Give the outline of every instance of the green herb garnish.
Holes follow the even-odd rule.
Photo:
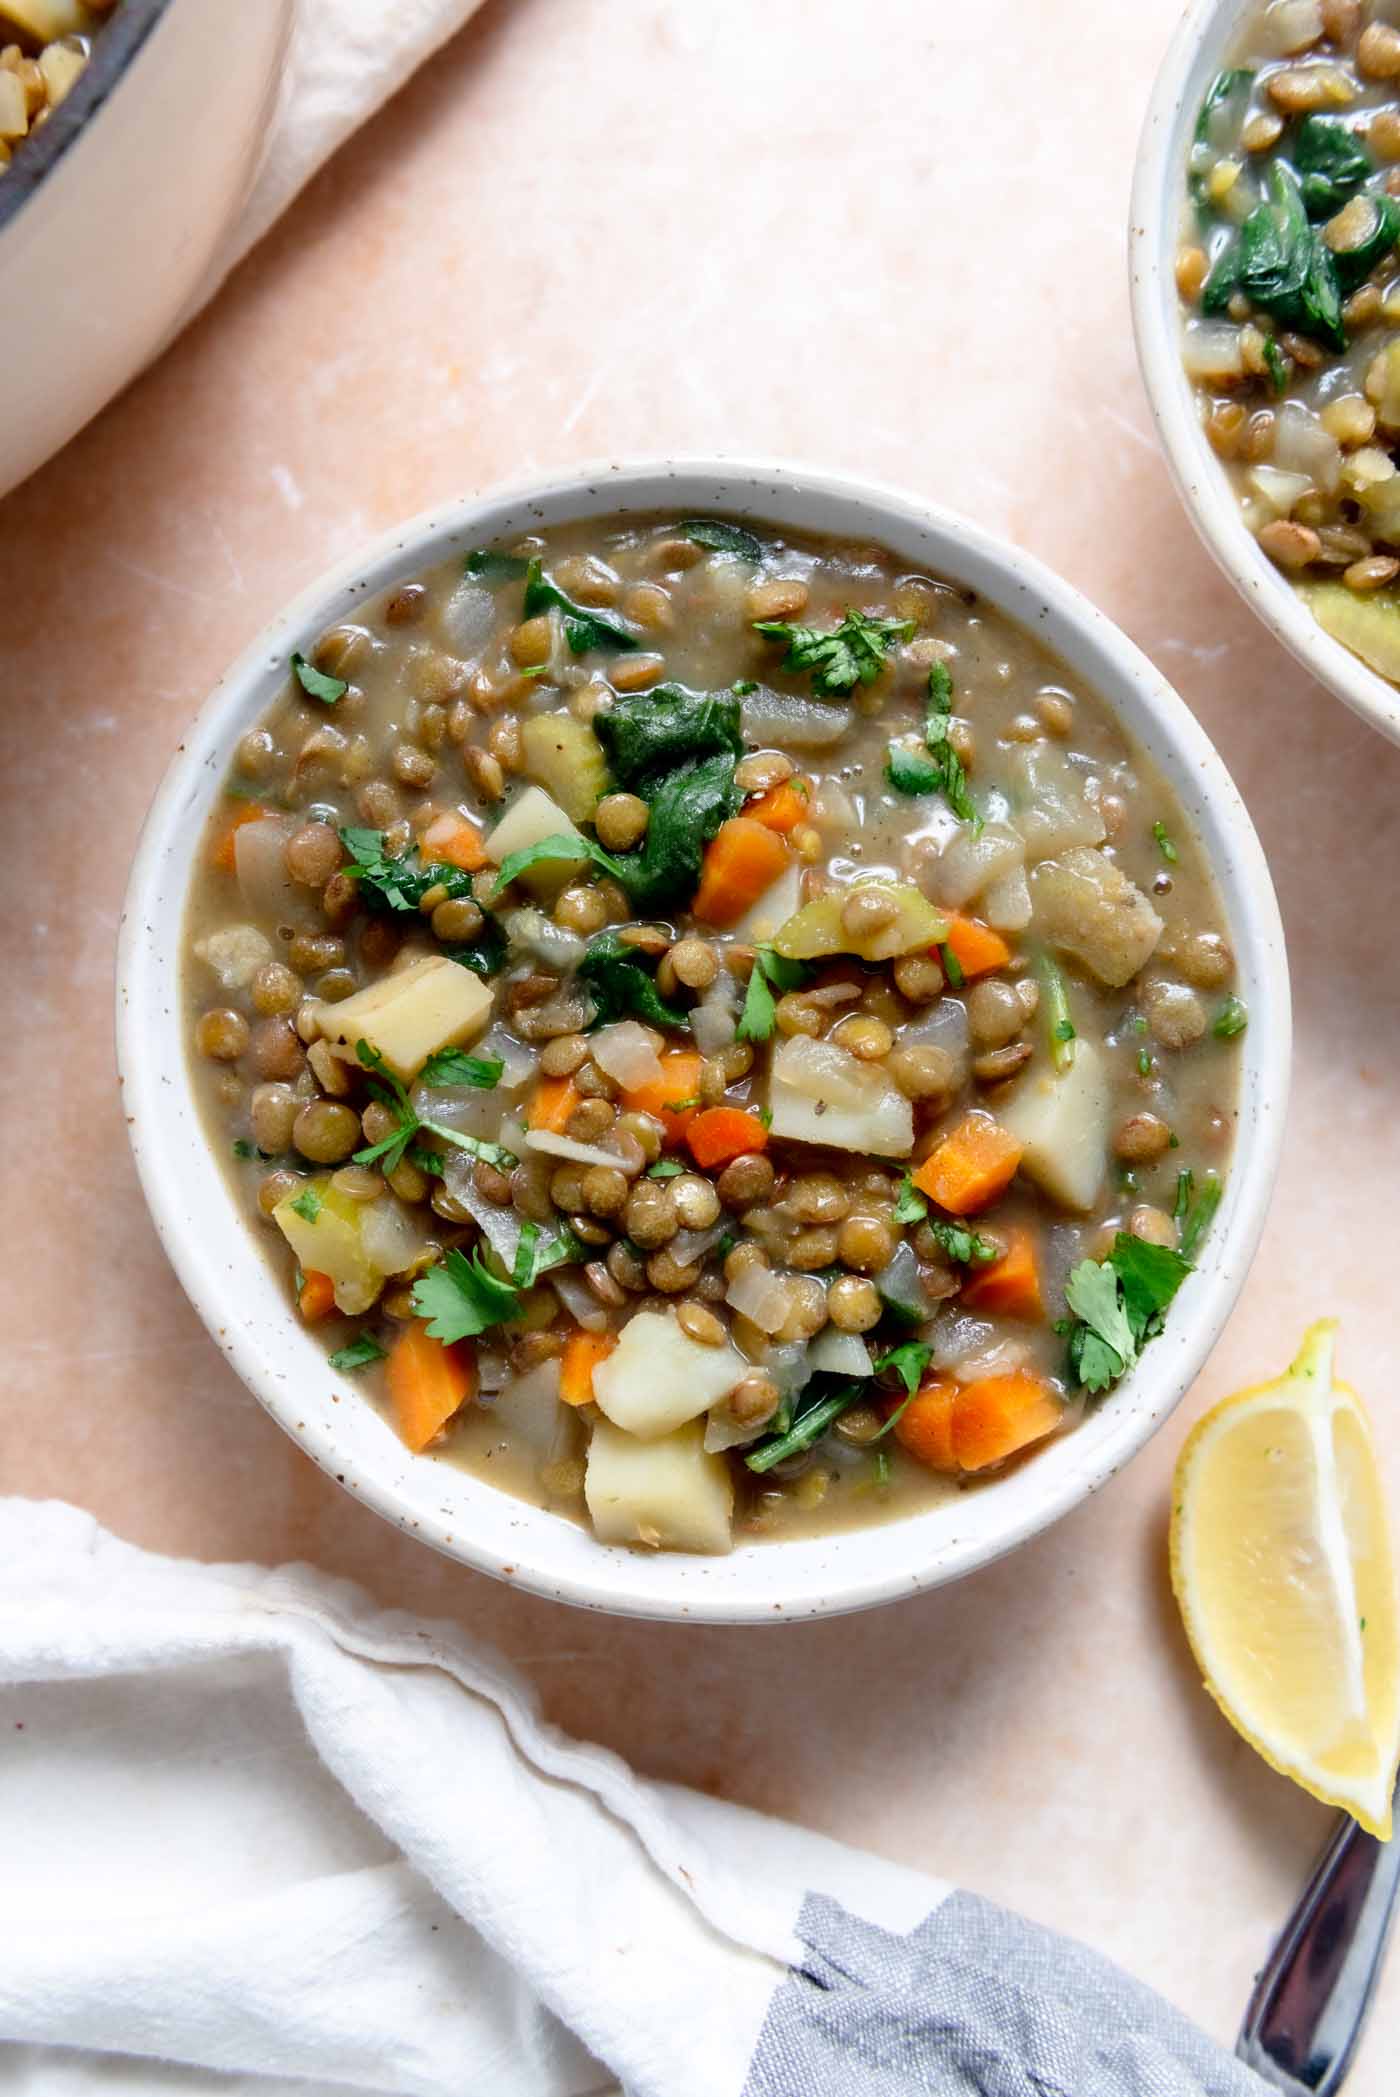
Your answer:
[[[923,746],[907,742],[891,743],[887,756],[885,778],[896,791],[912,795],[941,791],[955,815],[972,826],[975,836],[982,830],[982,819],[969,793],[964,765],[952,745],[949,734],[953,700],[953,683],[946,664],[936,663],[930,670]]]
[[[1263,342],[1262,357],[1269,377],[1271,389],[1276,397],[1282,397],[1287,391],[1289,380],[1289,363],[1275,338],[1267,335]]]
[[[241,1160],[247,1160],[253,1158],[257,1154],[255,1145],[248,1139],[240,1138],[234,1141],[232,1148],[234,1156]]]
[[[463,870],[442,862],[423,862],[416,847],[399,857],[386,853],[384,831],[351,826],[339,829],[339,836],[353,863],[345,872],[358,883],[361,898],[367,908],[402,915],[417,915],[422,898],[439,885],[444,889],[444,900],[474,900],[471,876]]]
[[[624,865],[595,842],[580,835],[568,836],[561,834],[539,840],[508,855],[496,871],[495,882],[498,891],[506,887],[523,873],[538,864],[564,862],[574,863],[591,862],[611,877],[619,880],[623,877]]]
[[[527,620],[556,608],[560,611],[566,640],[572,653],[579,655],[595,650],[618,652],[635,650],[640,644],[632,633],[615,622],[576,604],[543,573],[542,563],[537,559],[529,562],[526,571],[522,618]]]
[[[1216,1038],[1224,1040],[1233,1038],[1244,1032],[1248,1024],[1248,1012],[1243,1002],[1233,993],[1227,996],[1213,1025],[1212,1032]]]
[[[479,1249],[470,1258],[454,1248],[416,1282],[411,1293],[415,1314],[426,1321],[429,1335],[447,1344],[476,1335],[492,1326],[514,1320],[520,1315],[520,1292],[512,1283],[500,1280],[484,1266]]]
[[[578,973],[592,996],[596,1010],[595,1024],[602,1024],[632,1014],[657,1027],[679,1029],[688,1025],[688,1014],[664,1002],[639,950],[626,943],[616,931],[609,930],[590,940]]]
[[[512,1170],[519,1161],[503,1146],[464,1134],[441,1123],[418,1116],[404,1085],[389,1069],[382,1056],[366,1039],[359,1039],[355,1045],[357,1058],[370,1075],[366,1082],[371,1095],[393,1115],[396,1126],[385,1138],[354,1153],[353,1162],[362,1165],[379,1164],[386,1177],[398,1167],[419,1135],[424,1131],[503,1170]],[[442,1162],[439,1153],[419,1147],[413,1157],[426,1171],[441,1172]]]
[[[781,621],[754,621],[755,630],[787,647],[782,669],[793,674],[810,672],[813,692],[818,696],[843,697],[859,684],[870,685],[886,666],[891,646],[912,636],[915,622],[871,617],[855,609],[848,609],[840,624],[829,632]]]
[[[965,1224],[931,1217],[929,1227],[938,1243],[947,1256],[955,1262],[964,1265],[984,1265],[997,1261],[1002,1255],[998,1245],[984,1238]]]
[[[661,1159],[646,1169],[646,1177],[656,1180],[666,1180],[680,1175],[687,1169],[680,1161],[672,1159]]]
[[[504,1071],[504,1062],[498,1058],[479,1058],[468,1055],[459,1048],[448,1047],[434,1052],[423,1065],[419,1074],[419,1082],[432,1089],[468,1086],[489,1090],[498,1085]]]
[[[1179,857],[1178,851],[1162,820],[1156,820],[1152,825],[1152,835],[1164,860],[1171,864],[1177,864]]]
[[[668,773],[657,786],[645,789],[651,813],[642,849],[620,861],[620,878],[639,914],[658,914],[691,900],[697,888],[704,851],[725,820],[737,813],[743,796],[735,784],[735,755],[726,750]]]
[[[559,1265],[574,1263],[583,1257],[583,1247],[571,1230],[563,1229],[546,1237],[535,1222],[526,1221],[522,1226],[511,1278],[514,1286],[521,1291],[531,1288],[542,1274]]]
[[[761,1475],[789,1457],[803,1452],[821,1438],[840,1416],[864,1396],[864,1384],[847,1385],[826,1396],[817,1398],[795,1417],[786,1429],[766,1440],[745,1457],[746,1468]]]
[[[298,683],[307,695],[327,705],[333,705],[341,699],[349,688],[347,681],[319,670],[299,651],[294,651],[290,659],[291,669]]]
[[[945,942],[939,945],[938,950],[945,977],[950,988],[955,991],[961,989],[965,982],[965,973],[952,947]]]
[[[928,1218],[928,1205],[926,1199],[914,1186],[911,1173],[905,1172],[899,1184],[893,1218],[897,1223],[917,1225]]]
[[[808,979],[809,971],[804,963],[778,955],[769,944],[756,947],[754,963],[749,979],[742,1013],[736,1031],[736,1038],[741,1041],[760,1042],[770,1039],[775,1027],[776,997],[797,988]]]
[[[386,1351],[372,1334],[363,1331],[353,1341],[329,1356],[329,1365],[338,1372],[350,1372],[387,1358]]]
[[[752,532],[725,521],[713,519],[690,519],[682,521],[678,527],[679,532],[706,550],[729,554],[755,564],[762,560],[763,545]]]
[[[730,687],[734,695],[740,698],[750,695],[758,690],[757,681],[750,679],[739,679]]]
[[[898,1374],[905,1387],[905,1397],[888,1417],[875,1438],[882,1439],[892,1431],[917,1392],[932,1355],[931,1345],[908,1340],[873,1363],[872,1374],[877,1376],[890,1369]]]
[[[315,1223],[324,1205],[321,1195],[314,1186],[309,1185],[291,1201],[290,1208],[309,1224]]]
[[[1119,1231],[1106,1261],[1085,1260],[1073,1269],[1066,1286],[1066,1302],[1075,1319],[1069,1338],[1069,1366],[1079,1384],[1089,1392],[1102,1393],[1132,1368],[1145,1344],[1162,1330],[1166,1311],[1193,1266],[1186,1255]]]
[[[1150,1077],[1153,1069],[1153,1061],[1150,1051],[1144,1047],[1137,1052],[1136,1063],[1138,1074],[1145,1078]]]
[[[1047,952],[1037,957],[1037,972],[1039,978],[1052,1066],[1059,1072],[1065,1073],[1074,1063],[1077,1032],[1074,1024],[1067,980],[1063,971]]]

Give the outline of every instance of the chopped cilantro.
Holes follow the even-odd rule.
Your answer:
[[[931,1218],[928,1224],[940,1247],[951,1260],[964,1265],[983,1265],[992,1263],[1002,1257],[999,1247],[993,1242],[986,1239],[964,1223]]]
[[[770,1039],[775,1027],[776,997],[795,989],[807,980],[809,972],[805,964],[778,955],[770,945],[760,944],[757,949],[736,1034],[739,1041],[760,1042]]]
[[[433,1052],[423,1065],[419,1075],[420,1082],[432,1089],[467,1086],[489,1090],[498,1085],[504,1071],[504,1064],[500,1058],[480,1058],[469,1056],[459,1048],[449,1047]]]
[[[1223,1040],[1230,1039],[1242,1033],[1248,1025],[1248,1012],[1243,1002],[1233,994],[1229,994],[1226,998],[1212,1028],[1213,1036]]]
[[[892,644],[908,639],[914,631],[914,622],[872,617],[850,608],[838,626],[829,631],[778,621],[755,621],[755,630],[787,647],[782,669],[792,673],[811,672],[813,693],[825,697],[843,697],[859,684],[870,685],[886,666]]]
[[[739,679],[730,687],[735,696],[740,698],[751,695],[759,689],[755,680],[749,679]]]
[[[385,1350],[374,1336],[367,1332],[362,1332],[353,1341],[329,1356],[329,1365],[339,1372],[350,1372],[387,1358]]]
[[[567,1227],[545,1237],[536,1223],[527,1220],[522,1226],[511,1278],[514,1286],[521,1290],[531,1288],[542,1274],[557,1266],[572,1263],[583,1257],[582,1244]]]
[[[355,1043],[357,1058],[371,1075],[366,1082],[371,1095],[395,1117],[396,1126],[385,1138],[352,1154],[354,1163],[364,1165],[379,1163],[386,1176],[396,1169],[422,1131],[508,1171],[519,1161],[502,1146],[466,1134],[417,1114],[403,1084],[388,1068],[379,1052],[364,1038]],[[413,1160],[430,1172],[441,1172],[443,1162],[438,1152],[418,1147]]]
[[[386,853],[384,831],[349,826],[340,829],[339,836],[353,863],[345,872],[358,883],[361,897],[367,908],[417,916],[422,898],[440,885],[445,891],[445,899],[474,900],[471,875],[447,863],[423,862],[416,847],[399,857]]]
[[[611,877],[621,879],[624,873],[623,865],[594,841],[578,835],[570,836],[560,834],[539,840],[508,855],[498,868],[495,877],[496,891],[502,890],[527,870],[539,863],[591,861]]]
[[[662,1159],[647,1168],[646,1176],[655,1180],[666,1180],[682,1174],[686,1169],[682,1162],[672,1159]]]
[[[1083,1261],[1072,1270],[1066,1286],[1066,1301],[1075,1321],[1069,1332],[1070,1367],[1080,1385],[1094,1394],[1104,1391],[1132,1368],[1145,1344],[1162,1330],[1165,1313],[1191,1268],[1190,1259],[1177,1252],[1119,1231],[1106,1261]]]
[[[537,559],[529,562],[526,571],[522,616],[527,620],[556,608],[560,611],[566,640],[572,653],[578,656],[593,650],[616,652],[635,650],[639,644],[635,636],[617,623],[576,604],[543,573],[542,563]]]
[[[291,1209],[311,1225],[315,1223],[324,1205],[321,1197],[315,1186],[309,1185],[290,1203]]]
[[[905,1387],[905,1397],[888,1417],[874,1439],[878,1440],[891,1433],[916,1394],[932,1354],[932,1348],[923,1342],[907,1341],[896,1347],[873,1364],[872,1374],[878,1375],[890,1369],[898,1374]]]
[[[1178,861],[1179,855],[1175,844],[1162,821],[1158,820],[1152,824],[1152,835],[1165,861],[1175,865]]]
[[[335,705],[349,688],[348,682],[317,669],[300,651],[294,651],[290,659],[292,672],[301,688],[309,696],[327,705]]]
[[[520,1292],[512,1283],[498,1279],[484,1267],[479,1249],[469,1258],[456,1248],[446,1253],[442,1261],[427,1270],[412,1288],[414,1313],[427,1321],[427,1334],[448,1344],[480,1333],[489,1327],[514,1320],[520,1313]]]
[[[939,954],[948,986],[955,991],[963,987],[965,980],[965,973],[955,953],[949,944],[945,943],[939,945]]]
[[[1136,1064],[1138,1074],[1145,1078],[1150,1077],[1153,1069],[1153,1059],[1150,1052],[1145,1046],[1137,1051]]]
[[[241,1138],[235,1140],[232,1147],[234,1157],[243,1160],[251,1159],[257,1154],[255,1145],[248,1139]]]
[[[893,1220],[901,1224],[919,1224],[928,1217],[928,1203],[914,1186],[911,1173],[905,1172],[899,1184]]]
[[[774,1423],[782,1428],[744,1456],[747,1468],[761,1475],[789,1457],[800,1453],[810,1447],[832,1426],[837,1418],[862,1398],[866,1387],[862,1382],[844,1386],[832,1392],[811,1396],[805,1408],[793,1416],[789,1405],[779,1410]],[[830,1379],[817,1377],[813,1383],[827,1384]],[[808,1398],[813,1389],[810,1384],[803,1396]],[[783,1425],[785,1413],[790,1424]]]
[[[941,791],[955,815],[972,826],[974,836],[982,830],[982,819],[969,793],[964,766],[952,744],[949,733],[953,698],[952,678],[945,663],[937,663],[930,669],[923,749],[909,743],[894,743],[889,746],[885,777],[896,790],[910,795]]]

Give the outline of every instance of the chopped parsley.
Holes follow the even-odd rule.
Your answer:
[[[814,694],[824,697],[844,697],[859,684],[870,685],[886,666],[891,646],[912,636],[915,622],[872,617],[850,608],[838,626],[828,632],[783,621],[754,621],[755,630],[787,648],[781,668],[792,674],[810,672]]]
[[[495,877],[497,891],[502,890],[526,871],[540,863],[590,861],[611,877],[621,879],[624,873],[623,865],[594,841],[579,835],[568,836],[561,834],[539,840],[512,853],[500,864]]]
[[[306,694],[324,704],[334,706],[350,688],[347,681],[319,670],[299,651],[294,651],[290,659],[291,668],[297,682]]]
[[[1132,1368],[1146,1343],[1162,1330],[1166,1312],[1193,1265],[1182,1253],[1118,1232],[1108,1257],[1103,1262],[1084,1260],[1071,1271],[1066,1287],[1066,1302],[1074,1318],[1069,1335],[1069,1368],[1079,1384],[1090,1393],[1102,1393]]]
[[[946,664],[936,663],[929,672],[928,703],[922,747],[909,742],[890,744],[886,764],[886,780],[897,791],[912,795],[941,791],[956,816],[971,825],[975,836],[982,830],[982,820],[968,789],[964,766],[949,738],[954,688]]]
[[[741,698],[755,693],[758,689],[757,681],[750,679],[739,679],[730,687],[735,696]]]
[[[241,1160],[248,1160],[258,1154],[255,1146],[249,1139],[241,1138],[235,1140],[232,1147],[234,1156]]]
[[[911,1173],[905,1172],[899,1184],[893,1220],[902,1224],[919,1224],[928,1218],[928,1205],[926,1199],[914,1186]]]
[[[1230,994],[1226,998],[1213,1024],[1212,1033],[1216,1038],[1224,1040],[1233,1038],[1244,1032],[1248,1024],[1248,1014],[1246,1006],[1236,995]]]
[[[565,637],[572,653],[579,655],[595,650],[617,653],[636,649],[640,643],[632,633],[615,622],[576,604],[545,575],[540,560],[529,561],[526,570],[522,617],[527,620],[555,609],[560,610]]]
[[[1193,1259],[1197,1247],[1213,1219],[1223,1194],[1223,1187],[1218,1175],[1212,1172],[1205,1174],[1199,1195],[1195,1192],[1195,1175],[1188,1169],[1178,1173],[1177,1192],[1173,1215],[1178,1225],[1181,1253],[1188,1259]]]
[[[353,863],[345,872],[358,883],[361,897],[367,908],[398,914],[418,914],[422,898],[440,885],[445,891],[444,900],[474,900],[471,875],[447,863],[423,862],[416,846],[398,857],[386,852],[384,831],[351,826],[339,829],[339,836]]]
[[[754,963],[748,984],[742,1013],[736,1031],[737,1040],[762,1043],[770,1038],[775,1028],[776,997],[795,989],[807,980],[809,972],[804,963],[781,956],[768,944],[756,947]]]
[[[387,1358],[385,1350],[374,1336],[367,1332],[362,1332],[353,1341],[329,1356],[329,1365],[338,1372],[350,1372]]]
[[[491,1326],[512,1321],[520,1315],[520,1292],[512,1283],[498,1279],[484,1266],[479,1248],[470,1258],[455,1248],[417,1280],[411,1293],[415,1314],[427,1321],[427,1334],[448,1344],[479,1334]]]
[[[689,519],[681,522],[677,530],[693,543],[709,551],[725,553],[754,564],[761,561],[763,553],[762,543],[752,532],[731,523],[716,519]]]
[[[905,1397],[885,1421],[876,1438],[881,1439],[892,1431],[917,1392],[932,1355],[932,1347],[923,1342],[907,1341],[896,1347],[873,1364],[872,1375],[891,1370],[898,1374],[905,1387]]]
[[[956,991],[962,988],[965,982],[965,973],[952,947],[945,942],[941,944],[938,949],[945,977],[950,988]]]
[[[1137,1051],[1136,1064],[1138,1074],[1144,1078],[1150,1077],[1153,1070],[1153,1059],[1150,1052],[1145,1046]]]
[[[646,1177],[656,1180],[666,1180],[682,1174],[686,1169],[680,1161],[672,1159],[662,1159],[647,1168]]]
[[[1171,864],[1177,864],[1179,857],[1178,851],[1162,820],[1156,820],[1152,825],[1152,835],[1164,860]]]
[[[530,563],[523,557],[510,555],[494,549],[474,549],[465,556],[463,567],[466,575],[489,585],[507,581],[524,579]]]
[[[389,1111],[397,1124],[385,1138],[354,1153],[353,1162],[362,1165],[378,1164],[386,1177],[396,1169],[424,1131],[503,1170],[511,1171],[519,1161],[502,1146],[472,1136],[418,1115],[403,1084],[388,1068],[381,1054],[362,1038],[355,1043],[357,1058],[370,1074],[366,1082],[372,1097]],[[417,1146],[412,1159],[429,1172],[440,1173],[443,1165],[440,1153]]]
[[[315,1223],[324,1205],[321,1195],[314,1186],[308,1184],[290,1204],[291,1209],[300,1216],[309,1224]]]
[[[952,1261],[965,1265],[983,1265],[992,1263],[1003,1256],[997,1244],[984,1238],[964,1223],[930,1218],[929,1227],[941,1248]]]
[[[419,1081],[428,1088],[437,1089],[468,1086],[489,1090],[498,1085],[504,1071],[504,1062],[498,1058],[479,1058],[468,1055],[459,1048],[449,1047],[438,1050],[428,1057],[419,1074]]]

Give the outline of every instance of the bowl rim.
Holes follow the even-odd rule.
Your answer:
[[[257,636],[216,685],[178,747],[151,806],[128,880],[117,951],[117,1063],[129,1136],[150,1215],[186,1294],[245,1385],[320,1467],[390,1521],[455,1559],[544,1596],[612,1613],[672,1620],[757,1623],[842,1613],[916,1593],[979,1569],[1050,1525],[1116,1474],[1184,1396],[1230,1313],[1261,1234],[1280,1153],[1290,1065],[1291,1013],[1283,930],[1263,850],[1225,765],[1184,703],[1142,653],[1091,603],[1037,560],[964,518],[876,481],[816,471],[794,461],[704,457],[605,462],[544,473],[438,505],[387,531],[304,589]],[[1171,781],[1212,860],[1253,1022],[1242,1038],[1240,1110],[1224,1202],[1179,1307],[1189,1304],[1104,1407],[1007,1477],[918,1514],[813,1538],[742,1544],[727,1559],[641,1553],[602,1544],[567,1518],[529,1507],[458,1467],[409,1456],[368,1402],[341,1409],[326,1360],[295,1320],[198,1124],[180,1017],[178,955],[194,850],[239,735],[267,709],[292,648],[392,581],[472,544],[542,524],[662,510],[747,516],[793,530],[877,538],[931,571],[962,581],[1046,645],[1113,710]]]
[[[53,168],[60,162],[109,99],[174,0],[124,0],[117,14],[95,34],[90,58],[71,91],[50,116],[36,137],[29,137],[15,156],[0,186],[0,236],[14,222]]]
[[[1169,258],[1174,248],[1183,183],[1187,133],[1208,80],[1219,68],[1227,41],[1241,14],[1240,0],[1191,0],[1166,52],[1153,87],[1139,141],[1132,188],[1128,251],[1133,325],[1143,386],[1171,476],[1196,532],[1243,599],[1305,669],[1355,713],[1391,741],[1400,742],[1400,691],[1324,631],[1248,530],[1222,466],[1205,437],[1181,359],[1179,305]]]

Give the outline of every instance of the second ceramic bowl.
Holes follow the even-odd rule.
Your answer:
[[[1393,741],[1400,742],[1400,691],[1323,630],[1281,571],[1264,555],[1243,519],[1234,490],[1204,434],[1192,388],[1181,362],[1181,316],[1174,275],[1188,158],[1197,116],[1209,86],[1225,65],[1243,12],[1242,0],[1196,0],[1186,10],[1155,84],[1139,148],[1132,197],[1129,245],[1134,326],[1144,385],[1172,476],[1194,526],[1221,568],[1249,605],[1301,663],[1352,710]]]
[[[942,1584],[985,1564],[1046,1527],[1114,1474],[1162,1424],[1192,1382],[1231,1309],[1258,1241],[1279,1152],[1289,1072],[1290,1010],[1282,927],[1259,841],[1223,765],[1187,708],[1141,654],[1098,611],[1032,559],[962,520],[892,491],[782,465],[666,461],[570,473],[446,505],[390,533],[300,596],[229,671],[191,728],[156,798],[130,879],[118,959],[118,1047],[128,1123],[146,1197],[172,1263],[216,1343],[274,1417],[326,1472],[404,1530],[475,1567],[563,1601],[626,1614],[693,1620],[768,1622],[855,1609]],[[563,1516],[525,1505],[448,1462],[410,1455],[379,1413],[332,1371],[318,1342],[301,1324],[210,1150],[191,1088],[180,977],[183,918],[194,853],[239,741],[284,687],[288,654],[395,580],[468,549],[577,519],[660,512],[751,518],[800,531],[889,544],[910,566],[971,588],[1035,634],[1110,705],[1166,776],[1218,874],[1250,1024],[1242,1040],[1239,1128],[1223,1206],[1164,1332],[1109,1401],[1019,1469],[918,1516],[806,1539],[740,1543],[728,1558],[643,1553],[604,1545]]]

